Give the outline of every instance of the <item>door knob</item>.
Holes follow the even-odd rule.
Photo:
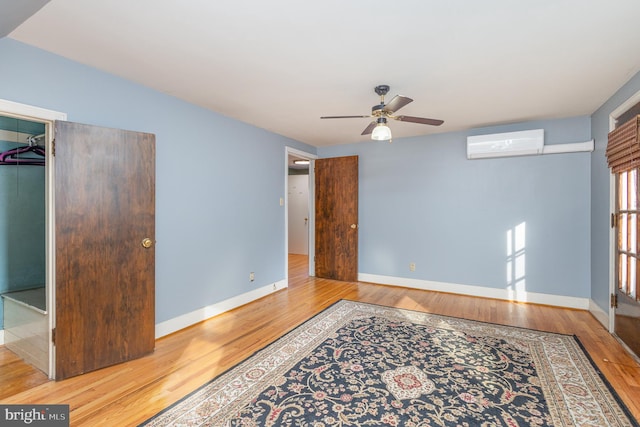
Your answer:
[[[352,229],[356,229],[357,227],[357,225],[355,224],[351,224],[350,228]]]
[[[150,248],[153,244],[153,241],[149,238],[144,238],[141,243],[142,246],[146,249]]]

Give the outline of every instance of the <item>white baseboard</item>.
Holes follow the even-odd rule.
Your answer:
[[[474,296],[520,302],[524,302],[571,308],[582,309],[586,310],[590,307],[588,298],[582,298],[567,296],[547,294],[487,287],[458,284],[397,277],[385,276],[362,273],[358,273],[358,281],[411,288]]]
[[[284,288],[288,285],[286,280],[282,280],[254,290],[220,302],[212,305],[207,306],[163,322],[156,324],[155,329],[155,333],[156,339],[172,333],[202,321],[258,299]]]
[[[506,289],[502,289],[423,280],[359,273],[358,280],[364,282],[451,293],[521,302],[527,302],[588,310],[608,329],[608,314],[590,299],[556,295],[526,292],[513,293]],[[287,280],[280,281],[229,299],[191,312],[157,324],[155,328],[156,339],[228,311],[287,287]],[[4,345],[4,330],[0,330],[0,345]]]
[[[609,316],[607,312],[606,312],[598,305],[592,300],[590,298],[589,303],[589,310],[594,317],[604,326],[606,330],[609,330]]]

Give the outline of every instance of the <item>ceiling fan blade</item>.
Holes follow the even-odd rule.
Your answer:
[[[439,126],[445,122],[442,120],[426,118],[417,117],[409,116],[402,115],[402,116],[393,117],[395,120],[415,123],[424,124],[428,125]]]
[[[377,122],[376,121],[372,121],[364,130],[361,134],[362,135],[367,135],[372,133],[373,129],[377,126]]]
[[[368,118],[372,116],[370,115],[352,115],[350,116],[323,116],[319,118],[324,119],[329,119],[348,118]]]
[[[397,95],[388,103],[387,103],[383,109],[383,111],[390,114],[398,110],[413,101],[413,99],[401,95]]]

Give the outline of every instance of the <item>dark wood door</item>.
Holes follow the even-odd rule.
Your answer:
[[[358,264],[358,156],[348,156],[335,158],[319,159],[315,161],[315,208],[316,212],[315,258],[315,273],[317,277],[346,281],[356,281]]]
[[[55,378],[62,379],[139,357],[153,351],[155,343],[155,243],[155,135],[105,128],[67,122],[56,122],[55,127],[55,305]]]

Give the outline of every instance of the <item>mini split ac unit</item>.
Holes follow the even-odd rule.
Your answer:
[[[532,130],[497,134],[472,136],[467,137],[467,159],[473,159],[514,156],[538,155],[543,153],[544,143],[544,129]]]

